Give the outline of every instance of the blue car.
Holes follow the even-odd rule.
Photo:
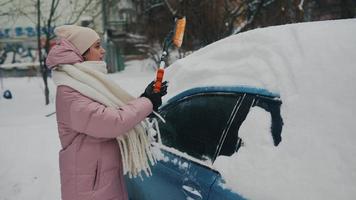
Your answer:
[[[153,176],[146,178],[125,179],[130,200],[183,200],[190,199],[219,200],[223,199],[232,200],[246,199],[241,195],[223,187],[224,181],[220,173],[211,166],[219,155],[231,156],[244,146],[243,138],[239,138],[239,129],[249,112],[251,107],[258,106],[271,114],[271,133],[275,147],[281,142],[281,134],[283,123],[280,111],[282,101],[279,96],[264,89],[238,86],[230,87],[203,87],[186,90],[170,99],[160,108],[159,112],[166,122],[157,119],[161,138],[156,145],[160,148],[164,158],[152,167]]]

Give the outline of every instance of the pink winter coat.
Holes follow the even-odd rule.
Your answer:
[[[62,149],[59,154],[62,200],[124,200],[128,199],[123,177],[120,152],[116,137],[125,133],[141,121],[152,112],[152,104],[149,99],[144,97],[136,99],[124,106],[118,109],[105,107],[105,106],[88,98],[75,90],[67,86],[59,86],[57,89],[56,104],[57,122]]]

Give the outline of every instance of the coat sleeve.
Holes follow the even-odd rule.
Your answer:
[[[79,96],[73,100],[70,107],[70,118],[71,128],[77,131],[88,135],[93,137],[100,138],[115,138],[125,133],[136,125],[148,116],[152,111],[152,104],[149,99],[144,97],[138,98],[119,108],[107,107],[89,98],[84,96],[79,93],[75,94]]]

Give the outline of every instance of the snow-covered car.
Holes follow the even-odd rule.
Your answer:
[[[243,141],[238,136],[238,130],[246,117],[251,107],[258,106],[270,113],[272,121],[272,133],[274,144],[278,145],[281,140],[281,132],[283,123],[280,113],[280,108],[281,102],[278,95],[262,89],[243,87],[202,87],[188,90],[178,95],[171,99],[160,109],[160,113],[166,122],[159,121],[159,129],[161,137],[161,143],[160,147],[164,158],[153,167],[153,176],[143,181],[139,178],[128,181],[128,186],[131,199],[214,199],[218,200],[222,199],[244,199],[234,192],[222,188],[219,184],[223,181],[218,171],[211,165],[217,156],[223,155],[230,156],[236,152],[243,145]]]
[[[202,199],[214,200],[229,199],[355,199],[356,172],[354,121],[355,117],[356,83],[356,36],[356,19],[284,25],[253,30],[223,39],[208,46],[171,65],[166,71],[166,78],[169,82],[169,88],[165,103],[158,111],[166,121],[158,120],[158,130],[161,136],[155,145],[162,151],[161,159],[152,169],[153,177],[126,179],[130,200],[161,200]]]
[[[270,114],[271,118],[271,137],[274,141],[270,145],[278,145],[281,141],[281,134],[283,122],[280,112],[281,101],[279,94],[270,92],[265,89],[253,87],[232,85],[228,86],[212,86],[196,87],[186,90],[171,98],[160,108],[159,112],[165,121],[158,120],[159,129],[161,138],[157,145],[163,154],[163,159],[154,166],[152,170],[154,175],[151,177],[142,181],[140,177],[133,179],[128,179],[127,185],[131,199],[143,200],[147,199],[214,199],[218,200],[222,199],[245,199],[238,194],[219,185],[224,181],[219,173],[212,165],[216,158],[221,155],[230,156],[237,152],[244,143],[238,134],[239,128],[245,119],[251,107],[260,107]]]

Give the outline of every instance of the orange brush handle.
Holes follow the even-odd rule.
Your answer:
[[[186,18],[184,17],[179,19],[176,21],[175,34],[174,32],[173,42],[176,47],[181,47],[183,40],[184,34],[186,23]]]
[[[157,72],[156,77],[156,81],[154,85],[154,92],[156,93],[160,92],[163,78],[164,73],[164,69],[158,69]]]

